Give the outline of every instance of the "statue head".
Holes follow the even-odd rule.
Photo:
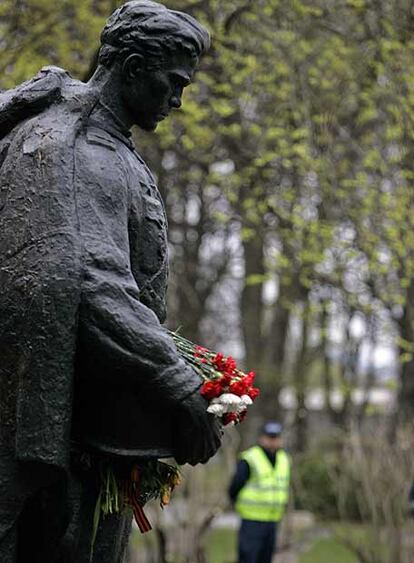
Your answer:
[[[101,47],[98,60],[100,66],[110,69],[116,67],[120,75],[121,91],[121,98],[132,122],[147,130],[155,129],[158,122],[165,118],[172,109],[180,107],[182,91],[190,82],[200,57],[210,47],[209,33],[193,18],[187,14],[169,9],[162,5],[149,0],[136,0],[125,3],[111,15],[101,34]]]

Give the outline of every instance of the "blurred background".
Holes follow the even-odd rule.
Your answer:
[[[168,509],[148,508],[155,530],[147,536],[133,535],[130,563],[234,563],[236,518],[229,509],[226,492],[239,450],[254,443],[258,428],[266,418],[283,421],[285,446],[293,456],[292,504],[284,522],[278,563],[406,563],[414,561],[414,539],[408,499],[413,478],[414,442],[411,424],[414,406],[414,8],[412,0],[168,0],[167,7],[187,11],[207,26],[212,35],[212,49],[203,61],[194,83],[185,91],[183,108],[153,134],[135,131],[136,146],[156,174],[168,213],[171,259],[168,325],[196,342],[235,357],[243,368],[256,371],[262,392],[245,423],[226,432],[223,448],[207,466],[184,471],[184,481]],[[95,67],[100,31],[108,15],[122,2],[107,0],[2,0],[0,6],[0,89],[8,89],[34,75],[45,63],[61,66],[77,78],[87,81]]]

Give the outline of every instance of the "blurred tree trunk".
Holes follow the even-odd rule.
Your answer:
[[[308,339],[311,319],[310,314],[310,306],[308,301],[305,301],[303,312],[301,319],[301,328],[300,345],[298,350],[296,356],[292,372],[293,374],[293,381],[297,402],[295,412],[294,428],[295,434],[294,442],[296,451],[303,452],[306,450],[308,439],[308,431],[307,427],[308,411],[306,403],[307,394],[309,390],[308,380],[309,378],[309,364],[307,360],[308,356]]]
[[[414,300],[414,282],[411,282],[407,292],[407,300],[401,317],[398,324],[400,331],[400,340],[399,353],[402,360],[400,375],[400,387],[398,395],[397,408],[397,414],[399,421],[404,422],[412,421],[414,410],[414,314],[413,306]]]
[[[288,345],[288,330],[290,317],[290,313],[285,303],[285,295],[288,289],[284,286],[280,284],[279,291],[279,295],[271,313],[272,317],[264,345],[262,371],[267,383],[258,402],[258,408],[265,419],[282,419],[282,413],[279,396],[284,380],[284,365],[286,353],[286,349]]]
[[[263,316],[263,301],[262,297],[263,289],[264,264],[263,241],[259,234],[243,241],[244,259],[245,270],[244,279],[244,285],[241,297],[241,306],[242,326],[245,349],[245,364],[253,369],[257,369],[261,366],[263,359],[263,340],[262,336],[263,330],[262,324]]]

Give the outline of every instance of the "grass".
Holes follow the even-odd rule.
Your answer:
[[[358,563],[357,559],[350,550],[333,539],[320,539],[322,540],[317,540],[310,550],[300,556],[298,561],[301,563]]]
[[[237,537],[235,531],[224,529],[217,529],[207,535],[205,543],[208,563],[233,563],[237,560],[236,551],[236,545]],[[155,550],[156,540],[155,535],[151,533],[144,536],[134,529],[131,540],[132,546],[136,549],[138,553],[143,552],[146,548],[153,547]],[[181,560],[177,558],[172,558],[172,563],[181,563]]]
[[[338,541],[333,538],[324,538],[322,539],[316,539],[312,546],[305,552],[298,557],[299,563],[358,563],[357,558],[353,555],[351,551]],[[208,563],[235,563],[237,560],[236,550],[237,534],[235,530],[221,529],[216,529],[207,535],[205,540],[207,560]],[[149,534],[144,537],[136,531],[132,539],[133,544],[138,553],[143,550],[145,545],[155,545],[156,541],[155,535]],[[172,563],[181,563],[180,558],[172,558]]]
[[[208,563],[232,563],[237,560],[236,553],[236,548],[237,536],[235,531],[224,529],[213,530],[208,536],[206,543],[207,559]]]
[[[314,545],[305,553],[299,557],[299,563],[358,563],[356,557],[344,546],[333,539],[322,539],[315,541]],[[208,536],[207,543],[207,559],[208,563],[232,563],[237,560],[236,553],[236,533],[228,530],[215,530]]]

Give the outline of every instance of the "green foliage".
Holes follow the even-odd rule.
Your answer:
[[[295,508],[310,511],[322,519],[334,519],[338,517],[336,498],[334,488],[332,477],[325,459],[315,454],[299,458],[295,460],[295,471],[293,483],[294,489]]]
[[[0,57],[0,88],[8,88],[29,78],[47,63],[64,67],[78,77],[82,77],[87,70],[99,45],[99,34],[109,13],[119,2],[108,0],[63,0],[54,3],[47,0],[22,0],[18,2],[11,0],[3,0],[0,7],[0,34],[2,38],[2,53]]]
[[[346,506],[342,507],[341,516],[338,511],[339,501],[336,478],[342,464],[337,454],[320,451],[296,456],[294,460],[294,470],[293,481],[295,508],[311,511],[319,518],[325,520],[337,520],[345,515],[350,520],[360,520],[360,516],[357,499],[350,494],[346,500]]]

